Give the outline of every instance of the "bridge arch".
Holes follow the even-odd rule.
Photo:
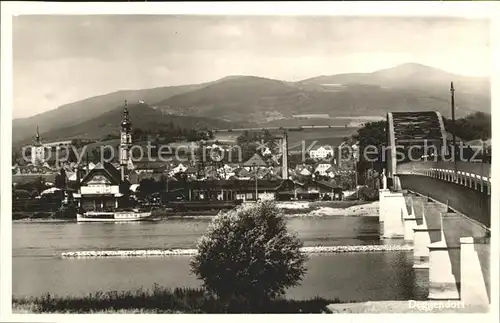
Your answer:
[[[429,153],[430,149],[434,150],[436,161],[441,157],[448,154],[446,135],[443,119],[440,113],[436,111],[423,111],[419,112],[391,112],[387,114],[387,140],[388,146],[385,153],[388,175],[391,180],[394,189],[402,189],[397,174],[406,167],[402,166]]]

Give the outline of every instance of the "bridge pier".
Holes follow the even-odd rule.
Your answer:
[[[381,232],[381,237],[384,239],[393,239],[404,238],[405,235],[405,231],[403,218],[408,214],[404,197],[402,192],[395,192],[388,190],[383,190],[379,190],[380,205],[379,212],[379,220]]]
[[[462,237],[460,240],[460,273],[461,277],[460,288],[460,299],[468,305],[489,305],[489,300],[488,293],[485,285],[481,283],[484,279],[479,258],[474,246],[474,237]]]
[[[411,193],[405,195],[407,207],[403,216],[406,242],[413,243],[413,267],[416,279],[423,282],[428,281],[428,300],[460,300],[468,305],[489,306],[489,296],[488,289],[489,279],[485,273],[486,259],[485,254],[479,255],[477,239],[484,239],[489,236],[488,229],[455,211],[450,211],[448,205],[435,202],[426,196]],[[489,243],[483,243],[481,248],[489,250]],[[409,239],[409,229],[412,225],[413,237]]]
[[[429,250],[429,291],[428,298],[432,300],[458,300],[460,298],[457,286],[457,282],[452,272],[452,267],[449,252],[450,247],[448,246],[443,237],[443,239],[428,246]]]
[[[425,224],[417,225],[417,227],[413,228],[414,236],[413,264],[413,269],[429,269],[429,251],[428,246],[431,242],[430,237],[430,231]]]
[[[403,215],[404,229],[404,241],[409,244],[413,244],[414,238],[414,234],[413,229],[417,227],[417,219],[415,215],[415,212],[413,204],[413,198],[410,196],[405,196],[405,201],[407,208],[407,215]]]

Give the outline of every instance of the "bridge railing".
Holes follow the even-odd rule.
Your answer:
[[[491,195],[491,164],[457,162],[455,172],[455,164],[452,162],[423,162],[412,162],[398,165],[398,174],[409,174],[420,175],[454,183],[460,185]]]
[[[465,162],[457,161],[456,163],[452,162],[440,161],[415,161],[413,162],[403,163],[397,165],[397,173],[406,174],[416,173],[420,173],[426,170],[450,170],[454,172],[456,166],[457,173],[462,173],[466,174],[470,176],[476,175],[477,177],[481,177],[485,180],[491,180],[491,164],[486,163],[474,162]]]

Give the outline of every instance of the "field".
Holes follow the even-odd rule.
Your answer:
[[[337,146],[341,144],[344,137],[348,137],[356,133],[359,128],[355,127],[338,127],[340,128],[318,129],[306,129],[298,131],[288,131],[288,142],[289,150],[292,151],[299,149],[300,151],[303,141],[306,148],[307,148],[316,141],[318,145],[326,145]],[[221,132],[215,134],[215,139],[221,142],[235,143],[238,136],[243,132]],[[277,136],[278,132],[276,132]]]

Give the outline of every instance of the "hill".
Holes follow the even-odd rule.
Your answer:
[[[38,125],[42,133],[79,124],[95,118],[122,105],[125,99],[131,102],[138,102],[141,100],[149,104],[163,100],[171,96],[191,91],[205,86],[205,84],[193,85],[162,87],[150,89],[134,90],[124,90],[89,98],[79,101],[63,105],[56,109],[36,115],[31,117],[13,120],[13,141],[15,142],[26,138],[26,136],[33,136]]]
[[[173,123],[176,127],[188,129],[219,128],[228,128],[244,125],[229,123],[222,120],[199,117],[168,115],[158,109],[152,107],[147,104],[133,104],[129,106],[130,118],[133,128],[154,131],[168,127]],[[95,139],[99,139],[109,134],[119,135],[120,129],[120,123],[122,116],[123,106],[102,114],[96,118],[83,122],[77,125],[61,128],[46,132],[41,135],[43,141],[47,142],[65,139],[84,138]],[[21,145],[30,144],[32,141],[31,137],[17,143]]]
[[[215,116],[224,120],[237,121],[247,120],[260,122],[295,110],[303,95],[299,89],[282,81],[252,76],[235,76],[224,78],[219,82],[191,92],[173,96],[156,104],[161,109],[167,112],[180,115]]]
[[[370,73],[364,73],[342,74],[316,77],[297,82],[304,86],[331,84],[359,84],[379,86],[383,88],[408,89],[424,90],[434,92],[443,92],[443,88],[449,89],[451,80],[453,81],[456,89],[462,93],[488,94],[489,90],[489,82],[488,78],[480,77],[470,77],[453,74],[445,71],[420,64],[412,63],[407,63],[390,68],[380,70]]]
[[[416,64],[406,64],[394,68],[366,74],[348,74],[324,76],[295,83],[249,76],[228,79],[203,88],[171,97],[158,103],[158,107],[168,112],[181,115],[208,116],[216,115],[228,121],[240,121],[247,120],[263,125],[270,122],[288,124],[288,120],[297,114],[328,114],[332,117],[341,116],[384,116],[389,111],[414,111],[437,110],[446,116],[450,114],[450,79],[455,81],[457,115],[462,116],[477,111],[490,112],[489,80],[457,76],[438,70]]]

